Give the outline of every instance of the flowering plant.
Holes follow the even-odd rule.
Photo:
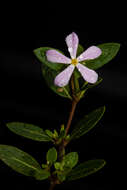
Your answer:
[[[102,159],[98,159],[86,161],[82,163],[78,163],[78,152],[68,152],[68,150],[65,150],[68,144],[72,141],[81,137],[92,129],[99,121],[102,117],[105,111],[105,106],[98,108],[82,118],[74,127],[72,131],[70,131],[71,124],[75,111],[76,107],[80,100],[84,97],[87,90],[96,86],[102,82],[102,78],[94,71],[101,67],[113,59],[116,55],[119,50],[120,46],[118,43],[107,43],[95,46],[91,46],[86,51],[79,43],[79,39],[76,33],[73,32],[66,37],[66,42],[68,49],[71,58],[66,57],[62,52],[53,48],[46,47],[42,47],[34,50],[35,56],[39,59],[42,64],[42,73],[45,80],[50,89],[52,89],[56,94],[69,99],[72,103],[70,114],[66,125],[64,124],[61,125],[59,131],[55,129],[52,131],[48,129],[45,130],[39,127],[32,124],[23,123],[19,122],[9,122],[5,125],[13,132],[17,134],[36,141],[43,142],[50,142],[52,146],[47,152],[46,157],[46,163],[40,165],[32,156],[25,152],[15,147],[8,145],[0,145],[0,159],[9,166],[16,171],[27,176],[31,176],[38,180],[43,180],[48,179],[50,182],[50,190],[54,188],[56,184],[60,184],[66,181],[74,180],[85,177],[98,171],[104,166],[106,162]]]

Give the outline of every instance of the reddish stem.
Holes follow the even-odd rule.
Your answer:
[[[56,184],[54,183],[50,183],[50,185],[49,190],[53,190]]]
[[[66,129],[66,136],[68,132],[71,125],[72,120],[75,112],[76,106],[78,102],[74,99],[72,103],[72,107],[71,110],[67,124]]]
[[[79,100],[78,99],[75,95],[75,90],[74,79],[74,75],[72,75],[71,81],[72,95],[73,99],[72,101],[72,105],[68,120],[67,125],[65,131],[67,136],[70,127],[71,125],[72,120],[75,112],[76,106]],[[65,146],[64,141],[62,141],[62,142],[59,146],[59,160],[62,160],[64,155],[65,147],[67,144]],[[53,190],[56,185],[57,184],[61,184],[59,183],[55,180],[53,178],[49,181],[51,181],[50,185],[49,190]]]

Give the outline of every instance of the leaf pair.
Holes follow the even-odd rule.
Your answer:
[[[45,47],[41,47],[34,50],[34,53],[35,55],[39,60],[42,64],[42,73],[45,80],[50,89],[51,89],[57,94],[64,97],[71,99],[71,97],[69,85],[66,86],[62,88],[58,88],[58,87],[54,85],[54,80],[57,74],[66,68],[66,66],[65,64],[53,63],[49,62],[46,57],[46,51],[54,48]],[[102,54],[97,59],[85,61],[81,63],[88,67],[88,68],[96,70],[97,69],[103,66],[114,58],[118,52],[120,47],[120,44],[116,43],[104,43],[106,44],[96,45],[102,50]],[[81,54],[84,50],[84,49],[80,44],[78,47],[77,56]],[[75,72],[79,79],[80,75],[79,73],[76,69]],[[59,51],[58,49],[57,51]]]
[[[59,179],[61,182],[67,180],[67,181],[76,180],[87,176],[97,172],[98,170],[102,169],[105,165],[106,164],[105,160],[101,159],[90,160],[80,164],[75,167],[78,161],[78,156],[77,152],[71,152],[66,155],[61,163],[57,162],[55,164],[55,168],[58,170],[57,175]]]
[[[76,152],[71,152],[64,156],[62,161],[60,162],[56,162],[57,160],[57,152],[55,148],[53,147],[54,148],[50,148],[47,153],[46,157],[47,161],[47,165],[50,167],[54,164],[55,169],[56,169],[55,173],[57,174],[58,179],[62,182],[66,180],[66,177],[67,175],[77,163],[78,161],[78,153]]]
[[[60,162],[56,162],[57,160],[57,152],[55,148],[53,147],[54,148],[50,148],[47,153],[46,158],[48,163],[51,164],[56,163],[54,164],[56,169],[60,169],[60,167],[63,171],[64,169],[65,168],[72,168],[77,164],[78,160],[78,153],[76,152],[71,152],[64,156],[62,161]],[[62,165],[62,169],[61,167]]]
[[[103,44],[97,45],[97,47],[99,47],[102,51],[102,53],[97,59],[85,61],[85,64],[88,68],[96,70],[97,69],[101,67],[110,61],[115,57],[119,50],[120,46],[120,44],[118,43],[105,43]],[[49,62],[46,57],[46,52],[51,49],[52,49],[56,50],[56,49],[48,47],[41,47],[39,48],[38,48],[33,51],[35,55],[39,60],[40,62],[49,67],[53,70],[57,71],[61,71],[59,70],[63,69],[63,64]],[[78,47],[77,56],[81,54],[84,50],[84,49],[80,44]],[[57,50],[57,51],[61,52],[63,54],[61,51]],[[82,63],[84,63],[83,61]]]
[[[78,161],[78,153],[76,152],[71,152],[69,153],[64,156],[62,161],[61,162],[57,162],[54,164],[54,168],[55,167],[58,179],[62,182],[65,181],[68,174],[77,163]]]
[[[57,152],[55,148],[51,148],[47,153],[47,163],[51,165],[55,163],[55,168],[62,171],[58,176],[62,180],[60,181],[65,180],[67,174],[67,179],[70,180],[78,179],[78,178],[87,176],[88,175],[97,171],[105,165],[105,164],[104,160],[97,160],[89,161],[80,165],[76,167],[72,170],[73,167],[77,164],[78,160],[78,155],[76,152],[72,152],[66,155],[61,163],[56,162],[57,160]],[[13,169],[20,173],[28,176],[32,176],[38,180],[42,180],[47,178],[51,175],[50,174],[47,170],[42,169],[36,160],[30,155],[17,148],[10,146],[4,145],[0,145],[0,159]],[[48,135],[40,128],[36,126],[31,124],[26,124],[17,122],[13,122],[11,123],[7,123],[7,127],[12,131],[17,134],[37,141],[52,141],[52,138]],[[89,131],[96,125],[103,115],[105,110],[105,107],[100,107],[84,117],[74,128],[74,129],[71,134],[70,139],[70,140],[77,139],[85,134]]]
[[[69,153],[64,156],[62,161],[61,162],[57,162],[54,164],[56,169],[59,170],[64,171],[64,169],[70,168],[71,169],[77,164],[78,160],[78,153],[76,152],[71,152]]]
[[[35,125],[23,123],[17,122],[11,122],[6,124],[9,129],[13,132],[24,137],[34,140],[42,142],[43,141],[49,141],[53,142],[53,140],[48,134],[46,129],[46,133],[45,131],[39,127]],[[102,117],[105,111],[105,106],[103,106],[93,111],[87,115],[86,115],[75,125],[70,137],[70,140],[75,139],[77,139],[85,134],[91,130],[99,121]]]
[[[17,172],[27,176],[31,176],[38,180],[42,180],[46,179],[50,176],[50,172],[41,168],[39,164],[32,156],[25,152],[19,149],[12,146],[4,145],[0,145],[0,159],[10,167]],[[85,177],[89,175],[98,171],[99,170],[106,164],[104,160],[99,159],[97,160],[91,160],[78,165],[76,167],[65,174],[66,173],[60,173],[62,174],[58,175],[61,180],[65,180],[65,175],[67,176],[67,180],[74,180]],[[68,154],[67,154],[64,159],[64,166],[66,166],[66,168],[72,168],[76,165],[78,160],[78,156],[76,152],[72,152]],[[47,160],[51,163],[55,162],[57,158],[56,153],[53,148],[49,150],[47,156]]]

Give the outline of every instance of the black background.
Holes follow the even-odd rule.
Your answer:
[[[56,4],[50,2],[43,4],[36,3],[24,4],[19,2],[16,4],[9,4],[1,6],[2,11],[1,15],[0,40],[0,119],[1,123],[0,130],[0,144],[7,144],[15,146],[33,155],[40,163],[45,161],[45,153],[52,144],[34,142],[30,140],[16,135],[9,131],[3,124],[8,121],[18,121],[32,123],[40,126],[46,129],[59,129],[60,124],[66,123],[71,105],[69,100],[60,97],[53,93],[46,85],[41,74],[41,64],[36,59],[33,54],[33,49],[43,46],[47,46],[52,47],[66,51],[65,37],[73,31],[77,33],[80,39],[80,43],[86,48],[90,46],[108,42],[117,42],[121,44],[120,51],[113,61],[109,63],[102,68],[98,70],[98,74],[103,78],[103,82],[98,87],[91,90],[87,93],[85,98],[80,102],[77,108],[73,124],[86,113],[102,105],[106,105],[106,111],[103,118],[96,128],[76,142],[70,144],[67,151],[79,151],[79,161],[97,158],[103,158],[107,161],[107,165],[99,172],[86,178],[74,182],[66,183],[62,186],[55,187],[58,189],[102,189],[126,188],[126,170],[127,166],[126,161],[127,157],[126,155],[127,135],[126,122],[127,90],[126,86],[127,80],[126,52],[127,48],[126,29],[126,13],[123,5],[114,3],[111,7],[111,2],[99,3],[94,5],[92,1],[89,5],[78,2],[74,2],[70,6],[65,2]],[[13,171],[0,161],[0,175],[1,187],[6,188],[9,186],[14,189],[26,189],[31,188],[44,189],[48,189],[48,182],[41,182],[33,180],[32,178],[23,176]]]

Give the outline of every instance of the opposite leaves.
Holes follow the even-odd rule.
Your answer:
[[[52,141],[52,140],[40,127],[30,124],[23,123],[17,122],[10,122],[6,124],[9,129],[13,132],[24,137],[37,141]]]
[[[106,43],[102,44],[96,46],[98,47],[102,50],[102,54],[96,59],[92,60],[89,60],[81,63],[84,63],[88,68],[96,70],[97,69],[101,67],[105,64],[112,60],[117,54],[120,48],[120,44],[118,43]],[[65,66],[62,64],[57,63],[53,63],[53,64],[47,60],[46,55],[46,51],[51,49],[55,49],[54,48],[44,47],[40,47],[42,48],[38,48],[34,50],[34,53],[36,57],[40,60],[40,62],[47,66],[51,69],[57,71],[61,71]],[[77,52],[77,56],[84,51],[84,49],[79,43],[79,46]],[[61,52],[58,50],[57,50],[57,51]],[[61,53],[63,54],[62,51]]]
[[[56,49],[48,47],[41,47],[34,50],[35,57],[36,56],[39,60],[42,64],[42,73],[45,80],[50,89],[54,91],[57,94],[63,97],[65,97],[71,99],[72,99],[71,95],[71,91],[69,85],[68,85],[64,87],[60,88],[54,84],[54,80],[57,75],[66,68],[66,66],[65,64],[55,63],[50,62],[47,60],[46,53],[47,51],[52,49],[56,50]],[[102,54],[96,59],[83,62],[81,63],[83,64],[87,67],[95,70],[101,67],[105,64],[112,60],[116,55],[119,50],[120,46],[120,44],[116,43],[105,43],[97,46],[102,50]],[[77,56],[79,56],[84,50],[84,48],[79,44],[77,52]],[[74,72],[75,74],[77,79],[79,79],[81,75],[80,74],[77,70],[76,68]],[[58,51],[63,54],[61,51],[57,50]],[[92,88],[92,85],[91,86]]]
[[[44,170],[42,170],[39,164],[32,156],[25,152],[15,147],[6,145],[0,145],[0,159],[6,164],[14,170],[22,174],[27,176],[31,176],[37,179],[38,180],[42,180],[47,178],[51,175],[50,174],[48,171]]]
[[[84,116],[84,118],[77,123],[77,124],[74,128],[74,130],[73,130],[71,135],[71,139],[77,139],[85,134],[93,128],[99,121],[102,117],[105,111],[105,106],[103,107],[101,107],[93,111],[89,114]]]
[[[105,161],[101,159],[96,159],[98,160],[91,160],[80,164],[73,169],[72,168],[71,172],[68,173],[67,180],[74,180],[82,178],[87,176],[96,172],[105,166],[106,162]]]

